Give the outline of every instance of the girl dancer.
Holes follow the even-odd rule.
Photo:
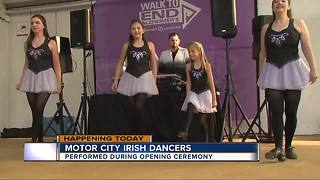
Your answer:
[[[139,134],[150,134],[150,123],[145,117],[145,112],[144,107],[146,99],[150,95],[158,95],[159,93],[156,85],[157,65],[156,60],[155,49],[154,44],[146,39],[144,31],[144,27],[140,20],[132,20],[130,26],[130,31],[129,42],[125,43],[122,48],[118,62],[116,66],[115,75],[114,81],[112,85],[112,90],[129,97],[129,102],[134,105],[138,112],[139,118]],[[119,81],[121,71],[126,58],[128,63],[125,72],[123,72],[120,82]]]
[[[42,121],[43,117],[43,112],[48,99],[51,93],[60,93],[61,89],[61,71],[57,46],[56,42],[54,40],[50,40],[50,37],[47,30],[46,19],[41,15],[34,15],[31,19],[31,28],[29,36],[27,39],[25,49],[26,58],[22,74],[20,80],[17,84],[17,89],[21,91],[26,92],[27,97],[32,113],[33,120],[32,123],[33,132],[32,137],[32,142],[43,142],[43,125]]]
[[[297,159],[297,155],[292,147],[292,143],[297,123],[297,113],[302,89],[304,89],[309,82],[314,83],[318,78],[318,74],[314,57],[311,46],[310,35],[306,24],[301,20],[293,19],[291,13],[290,0],[272,0],[272,6],[274,19],[272,23],[264,26],[261,33],[261,48],[259,56],[260,65],[264,67],[258,81],[260,88],[265,89],[266,96],[272,115],[272,128],[275,140],[275,148],[264,155],[268,159],[278,158],[279,161],[283,161],[287,158],[290,159]],[[302,50],[307,60],[309,68],[299,56],[298,51],[299,40],[301,43]],[[285,132],[285,154],[283,151],[283,129]],[[283,119],[283,112],[286,116],[286,121],[284,126]]]
[[[188,138],[190,126],[194,113],[202,113],[200,117],[200,122],[204,128],[207,142],[209,139],[209,132],[206,120],[208,113],[216,112],[216,108],[217,104],[215,88],[211,67],[211,66],[207,59],[202,45],[198,42],[192,42],[187,46],[191,62],[186,65],[186,72],[187,78],[186,91],[187,95],[185,100],[181,109],[187,112],[186,121],[185,125],[182,131],[179,132],[178,137],[187,140]]]

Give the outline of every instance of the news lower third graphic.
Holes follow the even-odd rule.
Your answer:
[[[255,162],[259,161],[259,143],[198,143],[176,142],[165,142],[167,143],[152,142],[152,137],[147,135],[136,136],[120,135],[102,135],[94,135],[90,136],[86,135],[68,136],[57,136],[57,143],[24,143],[24,161],[59,161],[63,162],[70,161],[200,161],[242,161]]]

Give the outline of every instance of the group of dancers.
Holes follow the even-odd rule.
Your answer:
[[[306,88],[309,83],[313,84],[319,76],[311,45],[310,34],[304,21],[292,18],[291,0],[272,0],[273,21],[262,28],[261,37],[261,47],[259,58],[261,71],[258,82],[258,86],[265,90],[266,96],[272,115],[272,128],[275,140],[275,148],[264,155],[268,159],[277,158],[280,162],[286,159],[297,159],[297,154],[294,150],[292,143],[297,123],[297,113],[302,89]],[[21,78],[17,85],[17,89],[26,93],[32,113],[33,120],[32,125],[33,129],[32,142],[43,142],[42,121],[44,108],[51,93],[61,93],[61,71],[56,42],[49,37],[45,18],[41,15],[34,15],[31,19],[31,28],[29,36],[25,44],[25,51],[26,59]],[[148,97],[159,94],[156,83],[157,69],[157,58],[154,44],[147,40],[144,27],[140,20],[132,20],[130,26],[130,33],[129,40],[122,46],[119,59],[115,69],[115,73],[112,90],[128,97],[128,101],[135,107],[139,115],[141,132],[147,129],[144,108],[145,102]],[[180,110],[187,112],[184,126],[176,136],[188,141],[190,127],[194,114],[201,113],[200,122],[204,122],[207,114],[216,112],[217,100],[211,65],[206,57],[203,45],[199,42],[192,42],[187,45],[188,60],[185,65],[186,85],[186,97]],[[298,51],[299,42],[301,44],[302,50],[308,64],[299,56]],[[127,69],[122,73],[122,66],[127,59]],[[285,145],[283,151],[283,131],[285,131]],[[284,112],[286,116],[285,126],[283,120]],[[172,52],[176,56],[176,52]]]

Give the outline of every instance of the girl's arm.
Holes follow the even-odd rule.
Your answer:
[[[294,22],[296,22],[298,27],[298,32],[300,29],[301,45],[302,49],[304,56],[305,56],[310,68],[310,82],[313,83],[317,80],[318,76],[319,76],[314,56],[312,49],[310,34],[306,24],[305,24],[303,20],[298,20]]]
[[[215,86],[214,82],[213,77],[211,66],[209,62],[207,62],[206,65],[206,71],[208,79],[208,81],[210,89],[212,96],[212,106],[213,108],[217,106],[217,102],[216,95]]]
[[[56,41],[52,40],[50,40],[48,45],[51,51],[52,55],[54,70],[56,75],[57,81],[57,92],[60,93],[61,91],[61,76],[62,76],[60,63],[58,50],[57,46]]]
[[[157,59],[155,51],[155,47],[153,43],[152,42],[148,42],[148,45],[151,52],[151,70],[154,77],[156,80],[157,74]]]
[[[22,73],[18,82],[16,85],[16,89],[19,90],[20,88],[21,82],[24,74],[27,68],[28,61],[26,55],[25,53],[25,58],[25,59],[22,71]],[[26,48],[27,50],[26,44],[25,42],[24,48],[24,52],[26,53]]]
[[[260,44],[259,61],[259,76],[261,75],[263,68],[264,65],[266,61],[266,54],[265,39],[265,35],[266,31],[268,28],[269,24],[267,24],[263,26],[261,32],[260,40]]]
[[[116,66],[114,80],[112,86],[112,90],[115,91],[117,90],[118,83],[122,70],[123,65],[126,57],[127,47],[128,49],[128,43],[125,43],[122,47],[121,49],[120,56],[118,60],[118,62]]]
[[[191,82],[190,77],[191,63],[187,63],[185,66],[186,74],[186,93],[188,94],[191,89]]]

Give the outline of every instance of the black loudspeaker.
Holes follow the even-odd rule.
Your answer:
[[[253,36],[252,53],[252,59],[257,60],[259,60],[260,46],[261,33],[262,27],[266,24],[268,24],[272,22],[273,20],[273,16],[271,15],[259,15],[261,16],[256,16],[252,21],[252,32]]]
[[[64,73],[73,72],[73,66],[71,52],[70,47],[69,38],[59,36],[55,36],[51,38],[56,41],[58,49],[60,62],[61,68],[61,72]]]
[[[84,9],[82,10],[71,11],[70,14],[70,27],[71,43],[71,47],[74,48],[81,48],[85,47],[88,43],[92,43],[93,38],[92,37],[93,33],[92,32],[92,22],[93,24],[92,14],[90,9]]]
[[[225,38],[232,38],[236,36],[237,32],[236,8],[236,4],[235,0],[211,0],[211,8],[212,28],[212,32],[213,36]]]

